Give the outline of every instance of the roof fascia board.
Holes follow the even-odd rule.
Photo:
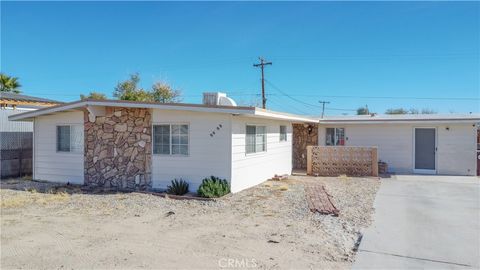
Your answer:
[[[13,115],[8,119],[12,121],[24,120],[30,120],[35,117],[52,113],[91,106],[92,107],[97,107],[101,106],[110,107],[119,107],[142,108],[147,108],[165,110],[180,110],[184,111],[207,112],[226,113],[248,115],[254,115],[254,109],[248,109],[244,108],[238,109],[232,108],[191,106],[185,105],[176,105],[154,104],[144,103],[122,102],[98,101],[84,100],[86,101],[79,101],[52,107],[45,108],[29,112]]]
[[[97,101],[88,101],[88,105],[97,106],[121,107],[140,108],[147,108],[165,110],[179,110],[184,111],[207,112],[227,113],[236,114],[253,114],[255,110],[251,109],[236,109],[232,108],[212,107],[193,106],[185,105],[177,105],[157,104],[143,103],[121,102]]]
[[[371,121],[359,120],[354,121],[350,120],[340,121],[335,120],[329,121],[320,121],[319,124],[322,125],[349,124],[408,124],[431,123],[448,124],[461,123],[479,123],[480,119],[441,119],[437,120],[431,119],[426,120],[425,118],[421,120],[369,120]]]
[[[285,120],[293,122],[301,122],[318,123],[318,119],[315,119],[304,117],[299,116],[280,113],[276,112],[268,111],[262,109],[256,108],[255,111],[255,115],[256,117],[272,119]]]
[[[9,117],[10,122],[11,121],[26,120],[30,120],[35,117],[47,114],[74,109],[76,109],[84,106],[87,105],[87,101],[76,101],[78,102],[74,102],[51,107],[44,108],[37,110],[32,111],[13,115]]]

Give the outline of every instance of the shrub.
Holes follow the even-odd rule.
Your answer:
[[[171,186],[170,184],[167,188],[167,192],[168,194],[179,195],[183,195],[189,192],[189,184],[185,181],[182,179],[176,180],[178,179],[175,179],[171,181]]]
[[[230,188],[229,184],[225,179],[221,179],[217,177],[213,176],[211,176],[211,177],[203,179],[201,184],[198,189],[197,194],[202,197],[211,198],[220,197],[230,193]]]

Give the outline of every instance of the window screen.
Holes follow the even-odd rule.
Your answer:
[[[172,137],[172,154],[175,155],[188,155],[188,125],[172,125],[171,127],[172,133],[171,131]]]
[[[73,125],[71,126],[70,127],[70,151],[80,153],[78,152],[83,152],[84,148],[84,130],[83,125]]]
[[[180,125],[178,124],[166,124],[164,125],[155,125],[153,129],[154,142],[153,147],[154,145],[153,154],[174,155],[189,155],[189,126],[185,124]]]
[[[326,143],[324,143],[328,146],[341,146],[345,145],[345,129],[343,128],[326,128]]]
[[[282,125],[280,127],[280,141],[287,141],[287,127]]]
[[[246,153],[254,153],[266,151],[266,128],[265,126],[261,126],[247,125],[246,128]]]
[[[248,126],[247,124],[246,131],[246,153],[255,153],[255,139],[256,127],[254,126]]]
[[[257,126],[256,129],[256,152],[261,152],[265,151],[266,141],[265,126]]]
[[[169,155],[170,153],[170,125],[157,125],[155,126],[154,127],[153,133],[154,139],[154,146],[153,153],[156,154],[164,154]]]
[[[70,126],[57,126],[57,151],[62,152],[70,152]]]
[[[61,126],[57,126],[57,152],[71,152],[78,153],[83,152],[84,144],[84,130],[83,125],[65,125]]]

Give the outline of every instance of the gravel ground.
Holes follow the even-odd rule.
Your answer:
[[[63,187],[59,185],[27,181],[2,182],[1,197],[1,268],[31,268],[40,269],[63,268],[147,268],[179,268],[200,269],[223,268],[300,269],[325,268],[349,268],[355,257],[354,250],[360,231],[371,223],[374,197],[380,183],[379,179],[342,177],[334,178],[293,176],[283,181],[269,181],[239,193],[228,195],[215,201],[175,200],[147,194],[137,193],[86,194],[78,187]],[[338,217],[310,213],[305,198],[304,183],[312,181],[323,183],[340,212]]]

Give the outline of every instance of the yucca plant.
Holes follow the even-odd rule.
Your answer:
[[[178,179],[175,179],[171,181],[171,186],[170,184],[167,188],[167,192],[168,194],[179,195],[183,195],[189,192],[189,184],[185,181],[182,179],[176,180]]]
[[[198,189],[197,194],[202,197],[210,198],[214,198],[223,196],[229,193],[230,193],[230,186],[228,182],[224,179],[221,179],[217,177],[213,176],[211,176],[211,177],[203,179],[201,184]]]

